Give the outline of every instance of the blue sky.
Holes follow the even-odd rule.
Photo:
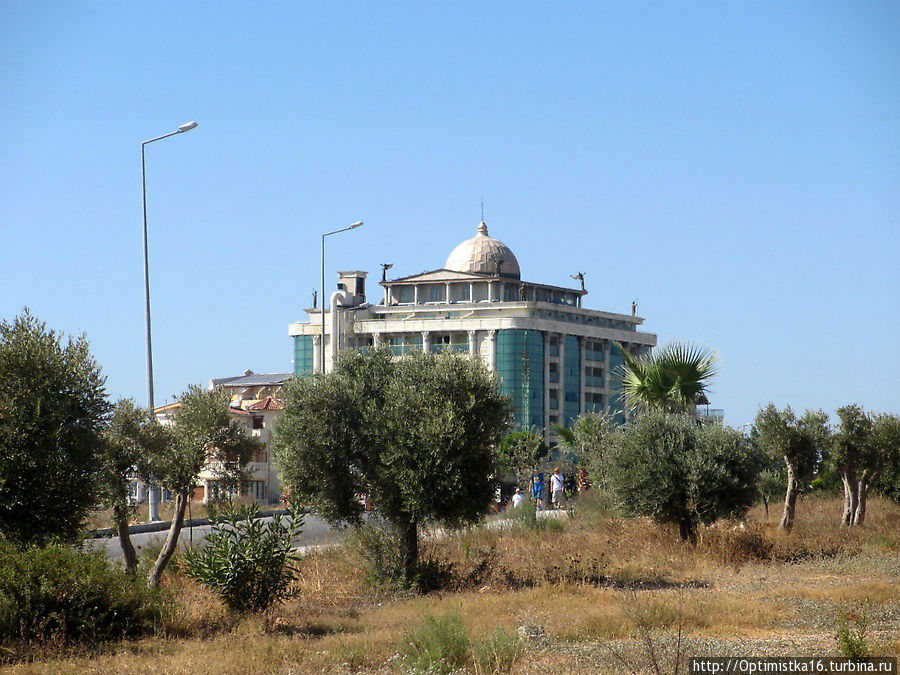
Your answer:
[[[304,318],[320,276],[320,234],[362,219],[366,227],[329,238],[326,281],[332,288],[336,269],[366,269],[377,279],[381,262],[393,262],[397,277],[441,267],[455,244],[474,235],[482,201],[490,233],[511,247],[529,281],[574,286],[570,274],[585,271],[588,308],[627,312],[636,297],[647,330],[665,340],[691,340],[719,349],[722,367],[711,398],[735,427],[750,421],[762,403],[833,410],[852,401],[870,410],[900,412],[900,309],[900,3],[816,2],[561,2],[177,2],[4,3],[0,11],[0,234],[0,318],[10,320],[26,305],[51,327],[69,334],[86,333],[107,378],[109,395],[146,401],[142,249],[140,143],[195,119],[198,129],[147,146],[154,354],[157,404],[211,377],[292,369],[287,323]]]

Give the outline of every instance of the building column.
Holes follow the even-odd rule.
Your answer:
[[[497,330],[491,330],[487,332],[487,346],[488,348],[487,361],[488,366],[492,371],[496,372],[496,350]]]
[[[373,334],[373,346],[377,349],[383,345],[383,334],[379,332]]]
[[[313,372],[316,373],[321,372],[321,334],[315,334],[312,339],[314,348],[313,359]]]
[[[470,356],[475,356],[477,353],[477,331],[471,330],[473,331],[468,331],[469,350]]]
[[[422,348],[424,353],[431,353],[431,338],[430,331],[422,331]]]
[[[474,284],[473,282],[469,282],[469,302],[475,302],[474,293]]]
[[[445,301],[448,305],[449,304],[451,299],[451,285],[448,281],[445,284]]]
[[[543,338],[544,358],[544,398],[543,402],[544,442],[548,443],[552,432],[549,419],[550,415],[549,403],[550,399],[550,381],[549,377],[550,369],[550,352],[549,348],[550,338],[550,333],[543,331],[541,333]]]
[[[494,300],[494,293],[495,283],[491,280],[490,280],[486,283],[488,283],[488,300],[491,302],[495,301]]]
[[[208,504],[210,499],[209,488],[209,481],[204,479],[203,484],[204,495],[202,504]]]
[[[586,340],[583,336],[580,340],[580,353],[579,364],[580,372],[579,414],[585,413],[586,409],[585,405],[586,401],[586,371],[585,362]]]
[[[566,334],[562,333],[558,335],[559,349],[558,364],[559,376],[558,389],[559,393],[558,400],[558,412],[559,422],[561,426],[567,426],[566,413],[565,415],[566,396],[567,376],[565,356],[566,344]]]
[[[414,286],[414,305],[418,305],[419,303],[419,285],[417,284],[415,285]]]

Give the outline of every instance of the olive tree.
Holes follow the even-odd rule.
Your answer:
[[[743,515],[756,498],[755,480],[761,463],[749,442],[736,430],[718,425],[696,426],[688,415],[655,411],[640,416],[626,428],[613,434],[606,464],[608,484],[614,499],[624,511],[632,515],[648,516],[659,522],[677,523],[682,539],[694,542],[698,525],[711,523],[722,517]]]
[[[90,353],[88,340],[83,336],[67,341],[25,310],[11,323],[0,322],[0,534],[20,544],[37,543],[51,538],[72,539],[80,532],[84,518],[97,500],[96,478],[101,444],[100,433],[110,410],[105,391],[105,379]]]
[[[118,534],[127,572],[132,574],[136,571],[138,562],[136,553],[130,539],[129,526],[129,516],[132,510],[129,501],[131,481],[137,477],[147,478],[149,473],[148,467],[154,457],[161,453],[170,439],[167,428],[157,423],[147,409],[139,407],[132,399],[122,399],[116,403],[108,424],[103,431],[103,442],[100,460],[99,482],[101,503],[112,508],[113,521]]]
[[[872,416],[865,414],[859,406],[854,404],[842,407],[836,411],[840,420],[840,425],[834,436],[831,458],[832,466],[840,473],[844,494],[844,506],[842,514],[842,524],[850,526],[864,524],[868,494],[885,472],[891,473],[900,462],[900,417],[886,414]]]
[[[517,484],[522,488],[542,458],[548,454],[548,449],[543,440],[543,436],[532,430],[527,431],[517,431],[507,435],[500,442],[497,449],[497,456],[498,466],[501,470],[515,475]]]
[[[790,406],[781,411],[770,403],[758,412],[755,423],[755,437],[760,448],[770,460],[783,460],[786,473],[786,489],[783,513],[779,525],[780,529],[789,530],[793,525],[800,486],[810,481],[828,448],[829,441],[828,416],[822,411],[808,411],[798,420]]]
[[[553,427],[559,439],[559,445],[577,456],[579,465],[585,468],[591,483],[606,488],[606,473],[605,466],[608,447],[613,429],[612,421],[609,415],[605,413],[582,413],[575,421],[571,427],[564,427],[557,425]]]
[[[201,472],[205,469],[216,475],[221,482],[238,487],[246,480],[245,468],[259,446],[259,442],[248,435],[245,428],[229,416],[229,394],[223,391],[205,391],[193,384],[179,398],[180,407],[175,417],[174,425],[164,428],[168,438],[160,451],[152,456],[147,469],[159,483],[173,494],[175,499],[174,511],[167,537],[157,559],[148,576],[148,586],[157,586],[163,572],[175,550],[183,526],[186,507]]]
[[[359,495],[367,494],[378,513],[401,532],[404,572],[409,580],[414,576],[418,561],[418,529],[425,521],[438,520],[452,525],[478,521],[491,502],[496,488],[494,448],[506,428],[510,413],[509,401],[500,394],[496,379],[481,362],[457,355],[416,353],[395,361],[390,351],[381,349],[364,354],[346,353],[331,373],[289,381],[283,389],[285,408],[276,431],[275,454],[283,484],[290,488],[294,498],[307,502],[329,522],[360,524],[363,510]]]
[[[900,416],[892,414],[875,415],[874,422],[873,441],[882,456],[882,464],[880,473],[873,481],[876,490],[885,497],[896,502],[900,502]]]

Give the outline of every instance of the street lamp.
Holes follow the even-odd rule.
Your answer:
[[[154,395],[152,357],[151,324],[149,273],[147,200],[146,180],[145,147],[150,143],[192,130],[197,126],[197,122],[192,121],[181,125],[174,131],[142,142],[141,149],[142,172],[143,214],[143,242],[146,320],[147,368],[148,392],[148,405],[152,417],[154,414]],[[156,498],[156,491],[152,484],[152,478],[148,496],[149,506],[149,521],[158,520],[158,506]]]
[[[321,290],[322,294],[321,315],[320,360],[320,372],[325,373],[325,305],[326,301],[325,292],[325,240],[327,236],[343,232],[361,227],[364,223],[361,221],[357,221],[347,227],[322,234],[321,273]]]

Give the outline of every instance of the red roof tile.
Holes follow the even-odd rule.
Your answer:
[[[283,410],[284,406],[280,400],[270,396],[262,400],[249,406],[246,410],[255,412],[260,411],[278,411]]]

